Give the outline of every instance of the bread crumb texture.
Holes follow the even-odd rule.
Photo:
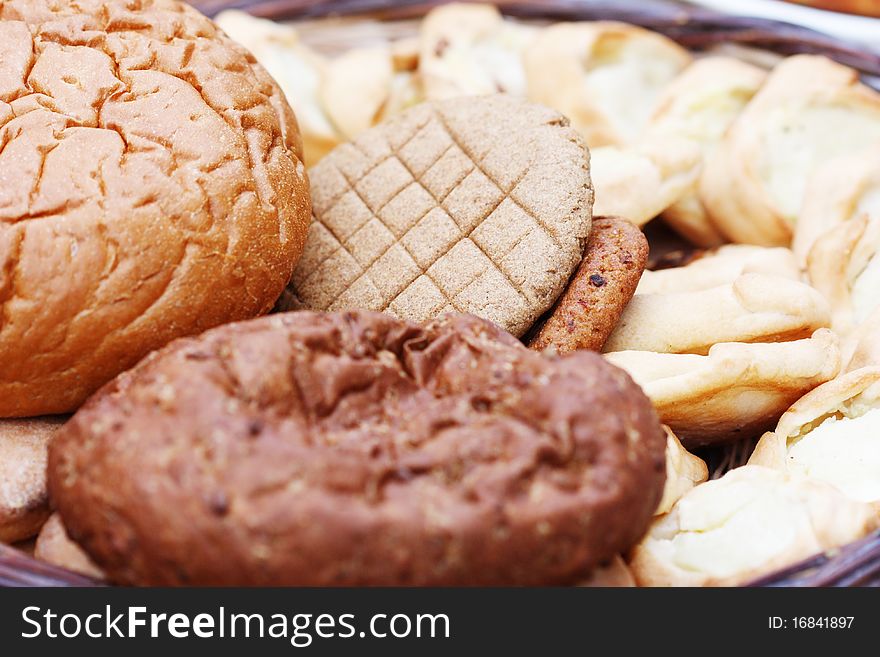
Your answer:
[[[0,417],[71,411],[99,386],[172,338],[268,311],[286,283],[301,250],[311,213],[296,121],[280,90],[255,60],[197,11],[174,0],[127,0],[60,2],[45,0],[10,0],[0,3]]]

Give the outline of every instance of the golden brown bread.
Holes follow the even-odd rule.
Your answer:
[[[46,0],[9,0],[0,6],[0,289],[0,418],[72,411],[97,387],[173,338],[268,311],[285,286],[301,250],[309,220],[310,206],[296,121],[280,90],[256,61],[195,10],[175,0],[50,2]]]

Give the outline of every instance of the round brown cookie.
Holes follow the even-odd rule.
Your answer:
[[[647,262],[649,245],[641,230],[627,220],[615,217],[602,217],[594,220],[583,261],[547,320],[529,343],[530,348],[541,350],[551,347],[560,353],[581,349],[600,351],[634,293]]]
[[[522,335],[555,301],[580,261],[590,229],[592,200],[588,150],[566,119],[553,110],[502,95],[460,98],[419,105],[364,133],[353,142],[340,146],[310,171],[315,216],[302,258],[294,273],[291,288],[298,300],[294,308],[331,311],[353,309],[384,311],[409,321],[424,321],[450,311],[469,312],[493,321],[516,336]]]
[[[279,88],[251,55],[228,39],[210,20],[177,0],[81,0],[74,2],[7,0],[0,2],[0,376],[0,417],[23,417],[72,411],[102,384],[174,338],[268,311],[288,282],[306,235],[311,208],[296,121]]]
[[[78,573],[99,579],[103,579],[103,574],[100,570],[82,550],[79,546],[68,537],[62,521],[58,513],[53,513],[42,527],[36,542],[33,556],[37,559]]]
[[[0,420],[0,542],[11,543],[35,536],[49,515],[46,475],[47,446],[65,418],[34,418],[18,420]]]
[[[533,352],[496,326],[472,316],[451,314],[420,327],[379,313],[324,313],[296,312],[225,326],[193,339],[181,340],[154,354],[93,397],[62,430],[49,452],[50,491],[69,533],[115,582],[152,585],[528,585],[564,583],[631,546],[644,532],[663,490],[665,437],[650,402],[628,376],[589,351],[557,357]]]

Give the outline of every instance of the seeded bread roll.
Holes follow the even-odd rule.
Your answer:
[[[9,0],[0,4],[0,412],[0,418],[71,412],[101,385],[148,353],[179,336],[198,333],[217,324],[267,313],[282,292],[302,249],[311,210],[296,121],[280,90],[249,53],[233,43],[204,16],[177,0],[51,2],[47,0]]]

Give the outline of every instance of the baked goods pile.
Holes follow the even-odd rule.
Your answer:
[[[695,57],[661,35],[614,22],[537,26],[511,21],[486,5],[444,5],[423,19],[418,37],[354,48],[330,58],[308,47],[295,28],[228,12],[213,23],[176,0],[59,3],[11,0],[0,5],[0,171],[0,362],[0,542],[36,538],[35,557],[117,583],[147,585],[733,585],[864,536],[880,524],[880,213],[880,98],[844,67],[819,57],[792,57],[769,71],[726,56]],[[677,267],[647,272],[649,242],[640,228],[658,216],[701,250]],[[749,446],[762,435],[747,465],[709,474],[706,447]]]

